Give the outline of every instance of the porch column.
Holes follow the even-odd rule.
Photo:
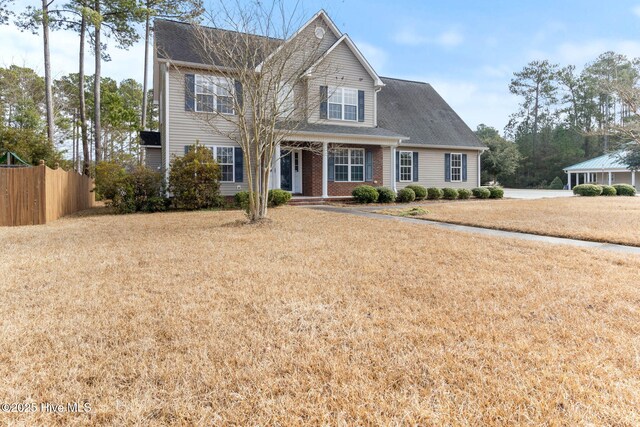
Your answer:
[[[276,189],[280,189],[281,187],[281,145],[279,144],[278,143],[275,149],[275,156],[274,175],[275,173],[274,180],[274,188]]]
[[[611,186],[612,182],[612,173],[610,170],[608,173],[608,185]]]
[[[568,174],[568,183],[567,185],[569,190],[572,190],[571,179],[571,172],[566,173]]]
[[[322,154],[322,198],[328,198],[328,143],[323,141]]]
[[[634,170],[632,170],[631,173],[631,184],[634,188],[635,186],[635,180],[636,176],[635,175],[636,171]]]
[[[390,172],[391,184],[390,188],[395,192],[397,191],[396,174],[395,176],[396,165],[395,163],[396,161],[396,147],[391,146],[393,147],[390,147],[391,156],[390,163]]]
[[[583,181],[585,184],[589,182],[588,179],[587,173],[583,173]]]

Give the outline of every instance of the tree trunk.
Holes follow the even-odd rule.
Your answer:
[[[86,113],[85,86],[85,75],[84,66],[85,52],[86,22],[86,18],[84,12],[81,20],[80,35],[79,60],[79,81],[78,85],[79,95],[79,110],[81,129],[81,134],[83,149],[83,160],[82,173],[88,176],[90,173],[90,158],[88,132]]]
[[[148,98],[147,100],[148,82],[148,64],[149,48],[150,26],[150,16],[148,8],[147,9],[145,31],[145,45],[144,62],[143,85],[143,100],[142,105],[141,128],[146,131],[147,110]]]
[[[95,64],[94,87],[94,130],[95,158],[96,164],[102,160],[101,131],[101,101],[100,97],[101,85],[101,42],[100,37],[101,27],[101,23],[99,20],[95,26],[95,35],[94,40],[95,44],[94,48]],[[94,9],[97,14],[100,15],[100,0],[95,0],[94,5]]]
[[[50,60],[49,37],[49,31],[48,0],[42,0],[42,12],[43,16],[42,20],[43,30],[44,59],[45,77],[45,89],[46,109],[47,131],[47,136],[49,144],[54,145],[54,120],[53,101],[52,90],[51,67]]]

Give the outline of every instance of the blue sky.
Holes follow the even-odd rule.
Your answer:
[[[533,1],[494,1],[342,0],[307,0],[302,3],[308,17],[323,7],[342,31],[349,34],[380,75],[431,82],[473,130],[481,122],[501,129],[507,124],[509,114],[517,108],[518,99],[508,93],[508,85],[512,74],[534,59],[548,59],[562,65],[573,64],[580,68],[606,50],[613,50],[631,57],[640,57],[640,1],[545,0]],[[12,63],[29,66],[42,72],[41,37],[17,31],[13,26],[0,27],[0,65],[7,66]],[[113,60],[103,66],[103,74],[119,80],[130,77],[142,80],[143,45],[139,42],[128,53],[110,48]],[[52,51],[53,73],[58,76],[77,71],[77,37],[74,33],[57,32],[52,34],[53,47]],[[17,0],[20,5],[37,4],[37,0]],[[88,54],[87,71],[91,74],[93,58]]]

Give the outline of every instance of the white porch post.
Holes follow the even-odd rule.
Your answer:
[[[608,173],[608,185],[611,186],[612,182],[612,173],[610,170]]]
[[[566,173],[568,174],[568,189],[570,190],[572,189],[571,180],[571,172]]]
[[[280,189],[281,187],[281,146],[282,145],[278,144],[275,149],[275,154],[274,152],[275,158],[273,184],[275,189]]]
[[[391,188],[395,193],[397,191],[396,174],[395,175],[396,166],[395,161],[396,163],[396,147],[391,146],[393,147],[390,147],[391,154],[390,169],[391,180],[390,182],[392,183]]]
[[[583,181],[585,184],[589,182],[588,181],[587,173],[583,173]]]
[[[322,169],[323,167],[322,176],[322,198],[328,198],[328,143],[323,141],[322,156]]]

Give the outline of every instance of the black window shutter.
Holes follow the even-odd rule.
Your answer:
[[[195,74],[185,74],[185,111],[195,111]]]
[[[445,181],[450,183],[451,179],[451,172],[450,168],[451,162],[451,154],[449,153],[445,153],[445,166],[444,164],[445,170]]]
[[[395,159],[396,171],[395,169],[396,181],[399,182],[400,180],[400,152],[397,150],[396,149],[395,156],[396,157]]]
[[[359,89],[358,94],[358,121],[360,122],[364,122],[365,116],[365,92]]]
[[[328,103],[328,87],[326,86],[320,86],[320,119],[327,119]]]
[[[234,161],[235,171],[234,182],[243,182],[244,163],[243,160],[243,152],[241,147],[234,147]]]
[[[414,182],[418,182],[419,178],[419,163],[418,165],[419,157],[419,153],[417,152],[413,152],[413,180]]]
[[[243,107],[243,87],[241,82],[237,80],[235,80],[235,92],[236,102],[240,109],[244,108]]]
[[[333,182],[335,178],[334,177],[334,158],[333,154],[331,150],[329,150],[328,155],[328,169],[327,173],[328,181],[329,181]]]
[[[467,154],[462,154],[462,181],[465,182],[467,181]]]
[[[188,152],[194,147],[191,145],[188,145],[184,146],[184,153],[185,155],[189,153]]]
[[[373,181],[373,152],[370,150],[366,150],[365,155],[365,181]]]

